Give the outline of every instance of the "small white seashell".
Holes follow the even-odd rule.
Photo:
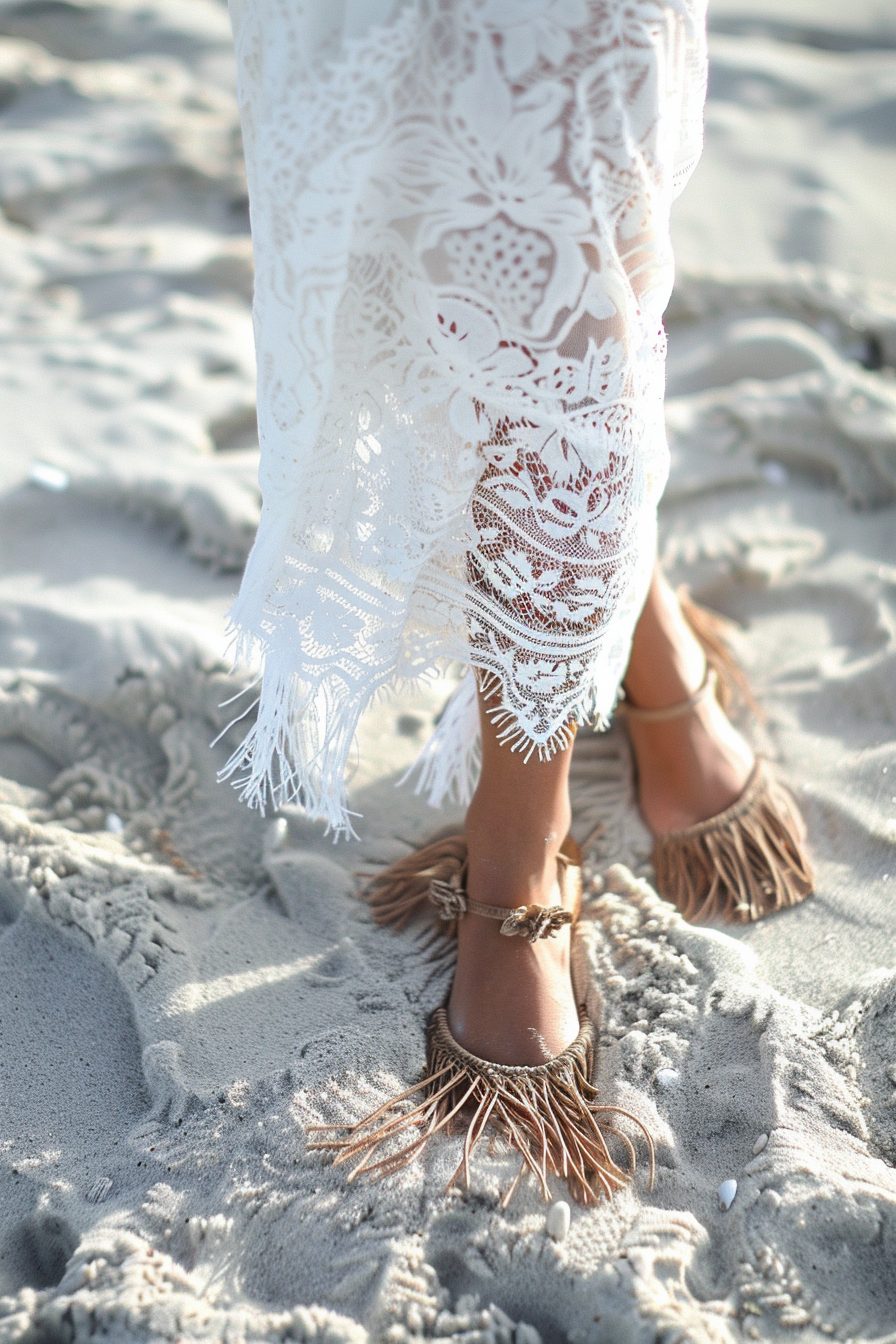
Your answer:
[[[107,814],[105,821],[105,829],[109,832],[119,834],[123,832],[124,828],[124,823],[121,817],[113,811]]]
[[[658,1086],[665,1089],[669,1089],[677,1087],[680,1081],[680,1076],[678,1070],[671,1068],[661,1068],[655,1076],[655,1081]]]
[[[723,1211],[727,1211],[733,1203],[737,1192],[737,1181],[734,1179],[729,1179],[722,1182],[718,1190],[719,1205]]]
[[[102,1203],[107,1199],[113,1188],[113,1182],[109,1177],[104,1176],[97,1179],[91,1187],[86,1196],[88,1202],[95,1204]]]
[[[563,1242],[566,1238],[570,1229],[571,1212],[569,1204],[561,1199],[551,1205],[546,1216],[546,1232],[555,1242]]]
[[[768,484],[779,487],[787,484],[789,477],[789,473],[785,467],[780,462],[774,461],[767,461],[761,464],[761,471],[764,478]]]
[[[514,1335],[514,1344],[542,1344],[541,1337],[537,1329],[527,1322],[518,1322],[515,1328]]]
[[[58,492],[66,490],[70,483],[69,473],[63,469],[45,462],[37,460],[31,464],[28,475],[29,481],[45,489]]]
[[[281,849],[288,836],[288,820],[284,817],[276,817],[266,829],[264,840],[264,849],[267,854],[273,853]]]
[[[752,1152],[754,1156],[758,1155],[764,1150],[768,1143],[769,1139],[768,1134],[762,1133],[757,1138],[753,1145]]]

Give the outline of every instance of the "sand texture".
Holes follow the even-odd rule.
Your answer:
[[[591,838],[579,951],[601,1037],[598,1081],[605,1099],[632,1110],[657,1136],[657,1173],[596,1210],[574,1208],[565,1240],[547,1235],[546,1208],[527,1181],[504,1213],[497,1204],[517,1165],[501,1144],[477,1152],[469,1196],[443,1195],[460,1141],[446,1138],[390,1181],[351,1183],[305,1146],[308,1124],[353,1121],[420,1076],[426,1019],[450,984],[451,950],[418,924],[397,935],[375,929],[357,895],[357,869],[398,855],[447,820],[395,782],[415,757],[451,687],[452,674],[365,721],[352,791],[360,839],[336,848],[295,810],[260,819],[215,778],[245,724],[224,733],[241,680],[224,661],[223,619],[257,522],[250,244],[226,9],[216,0],[0,0],[0,1327],[2,1343],[308,1340],[338,1344],[442,1338],[470,1344],[623,1344],[896,1339],[896,961],[891,916],[896,860],[896,15],[880,0],[718,0],[711,8],[713,73],[704,160],[675,217],[680,276],[670,312],[669,425],[674,463],[661,526],[669,574],[738,623],[737,648],[768,713],[750,731],[790,777],[807,816],[819,872],[817,896],[791,913],[734,933],[689,927],[653,892],[624,729],[579,737],[574,768],[575,835]],[[733,1179],[737,1195],[723,1211],[718,1187]]]

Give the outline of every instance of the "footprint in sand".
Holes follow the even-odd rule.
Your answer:
[[[137,1158],[124,1137],[150,1105],[140,1066],[140,1047],[128,999],[113,973],[76,939],[60,932],[40,916],[27,911],[0,933],[0,1180],[0,1294],[14,1293],[26,1285],[38,1289],[57,1284],[82,1235],[99,1219],[99,1210],[87,1199],[90,1192],[109,1172],[123,1171],[122,1185],[131,1183]]]

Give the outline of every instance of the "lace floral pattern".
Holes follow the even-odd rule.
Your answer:
[[[257,723],[229,766],[253,804],[297,799],[337,829],[348,828],[343,774],[359,716],[377,690],[453,657],[480,669],[499,687],[494,712],[510,741],[549,755],[575,720],[604,722],[612,708],[652,566],[656,506],[668,468],[662,416],[664,341],[661,318],[673,283],[668,208],[700,154],[705,76],[702,0],[369,0],[364,6],[312,0],[231,0],[256,254],[255,313],[264,506],[261,527],[232,616],[240,657],[264,657]],[[426,751],[425,780],[433,798],[469,788],[474,717],[469,684]]]

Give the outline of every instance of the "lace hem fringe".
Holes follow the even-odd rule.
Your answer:
[[[263,813],[297,803],[311,819],[326,822],[326,833],[338,838],[357,838],[347,800],[346,773],[361,717],[380,693],[419,683],[420,676],[436,675],[436,666],[407,679],[397,674],[362,691],[331,676],[314,686],[296,676],[290,653],[265,650],[258,636],[237,627],[234,633],[233,663],[240,666],[264,658],[263,688],[257,699],[226,725],[219,738],[257,706],[257,720],[217,776],[237,788],[242,801]],[[415,788],[435,809],[447,801],[466,807],[472,797],[480,773],[481,749],[476,669],[470,667],[445,707],[434,732],[398,786],[417,776]],[[586,686],[580,704],[571,710],[561,725],[542,741],[536,741],[501,699],[486,711],[499,729],[499,740],[516,750],[545,761],[567,745],[578,723],[605,729],[611,716],[595,710],[595,688]],[[502,682],[495,672],[483,668],[478,675],[486,696],[501,697]]]

